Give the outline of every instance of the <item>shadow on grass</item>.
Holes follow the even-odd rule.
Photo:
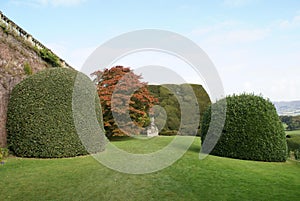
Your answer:
[[[188,147],[187,151],[196,153],[200,153],[201,145],[201,141],[200,143],[199,137],[196,137],[194,142]],[[140,139],[138,138],[127,136],[115,136],[108,140],[112,141],[110,142],[130,141],[137,140],[137,143],[139,143]],[[155,140],[161,139],[164,140],[168,138],[164,138],[167,136],[158,136],[160,137],[149,138],[145,137],[144,142],[147,143],[146,141],[148,141],[150,143],[158,143],[160,142]],[[186,145],[178,143],[174,144],[171,146],[176,146],[176,149],[185,149],[187,148]],[[172,140],[174,136],[169,136],[170,142],[166,141],[166,145],[165,143],[164,146],[167,146]],[[184,138],[189,136],[182,136]]]
[[[198,142],[198,138],[200,137],[196,136],[194,142],[188,147],[187,151],[199,153],[201,148],[201,144],[199,140]],[[185,148],[187,148],[185,143],[183,144],[178,143],[171,145],[174,146],[178,149],[185,150],[187,149]],[[191,136],[179,136],[182,137],[193,137]]]
[[[109,137],[109,141],[123,141],[138,140],[151,140],[156,138],[154,137],[148,137],[145,135],[138,135],[134,136],[114,136],[110,138]]]
[[[127,141],[132,140],[135,138],[128,136],[114,136],[110,138],[109,137],[109,141]]]
[[[193,144],[189,147],[188,151],[199,153],[201,148],[200,145],[198,146],[194,144]]]

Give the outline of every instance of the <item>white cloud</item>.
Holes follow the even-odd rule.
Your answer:
[[[177,83],[177,84],[185,82],[193,83],[204,84],[204,80],[197,74],[193,68],[180,58],[170,54],[157,51],[143,51],[139,52],[133,53],[122,58],[112,65],[122,65],[129,66],[133,69],[135,69],[142,74],[146,82],[153,83]],[[149,70],[143,71],[145,65],[147,69],[148,68],[154,68],[159,67],[158,71]],[[167,71],[163,71],[163,69],[167,69],[171,72],[172,70],[173,75],[168,73]],[[157,73],[160,69],[161,71],[159,77]]]
[[[221,31],[225,29],[232,28],[239,25],[239,22],[237,21],[231,20],[227,20],[217,24],[204,27],[194,29],[191,33],[193,35],[199,36],[200,35],[204,35],[212,32],[216,32],[221,30]]]
[[[47,43],[44,45],[53,51],[53,52],[63,58],[63,57],[67,56],[65,54],[67,50],[66,49],[66,44],[64,43]]]
[[[61,6],[76,6],[86,1],[87,0],[10,0],[10,2],[15,4],[17,5],[21,5],[38,6],[52,6],[56,7]]]
[[[279,41],[276,34],[279,28],[284,29],[293,29],[300,27],[300,15],[296,15],[288,20],[275,21],[268,26],[262,27],[256,27],[237,21],[234,23],[219,23],[195,29],[191,32],[190,37],[198,43],[213,61],[223,82],[226,94],[240,93],[244,92],[251,93],[260,94],[275,101],[282,100],[300,100],[300,80],[296,77],[300,74],[299,43],[287,37],[281,39],[284,41]],[[289,44],[289,42],[294,46],[289,45],[283,46],[280,44]]]
[[[282,100],[299,100],[300,98],[299,92],[300,84],[295,75],[294,79],[286,78],[282,78],[278,80],[271,82],[272,86],[270,86],[270,88],[267,92],[270,97],[273,97],[273,100],[279,101]]]
[[[83,70],[81,69],[83,65],[86,60],[93,52],[97,47],[95,46],[92,47],[87,47],[77,48],[69,51],[67,56],[66,58],[70,61],[70,65],[74,67],[74,68],[78,70]],[[99,67],[100,69],[100,66]]]
[[[209,34],[205,40],[206,43],[210,43],[216,46],[220,46],[226,44],[231,45],[239,43],[250,43],[261,40],[266,38],[270,32],[270,30],[268,29],[263,29],[257,28],[259,29],[235,29],[227,31],[219,32],[213,32]]]
[[[251,42],[261,40],[265,38],[268,35],[269,31],[268,29],[243,29],[239,30],[235,30],[231,31],[226,34],[224,39],[228,42]]]
[[[225,0],[223,1],[223,5],[224,5],[228,7],[241,7],[249,4],[253,2],[253,0]]]
[[[82,66],[87,58],[89,57],[96,48],[97,47],[88,47],[72,48],[69,43],[63,42],[53,42],[51,43],[46,43],[45,46],[52,50],[54,53],[64,60],[75,69],[80,71]]]
[[[243,83],[243,87],[245,92],[251,92],[249,93],[253,92],[253,86],[252,82],[248,81],[247,81]]]
[[[235,20],[227,20],[220,23],[215,24],[194,29],[190,32],[190,36],[194,38],[194,37],[201,38],[206,43],[210,43],[210,45],[221,46],[219,45],[229,44],[244,43],[248,43],[261,40],[266,38],[270,34],[271,30],[270,28],[253,28],[248,25]]]
[[[291,20],[281,20],[278,22],[279,26],[281,29],[285,29],[294,28],[300,26],[300,15],[298,15],[294,16]]]
[[[48,2],[55,6],[73,6],[78,5],[86,1],[84,0],[49,0]]]

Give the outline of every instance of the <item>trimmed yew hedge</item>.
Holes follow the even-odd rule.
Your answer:
[[[160,135],[177,135],[180,127],[181,121],[181,110],[178,98],[182,100],[182,104],[184,104],[185,112],[189,112],[193,115],[192,103],[193,105],[193,98],[189,93],[189,87],[191,87],[197,100],[200,114],[201,118],[204,112],[210,104],[210,99],[207,93],[204,88],[200,85],[196,84],[182,84],[178,85],[174,84],[165,84],[163,85],[149,85],[148,88],[153,96],[159,99],[159,105],[164,109],[155,120],[155,124],[160,130]],[[179,135],[192,135],[194,127],[195,127],[192,122],[185,122],[181,125],[182,133]],[[197,134],[200,135],[200,120]],[[172,93],[175,92],[176,94]]]
[[[89,154],[77,134],[73,119],[72,104],[72,95],[76,76],[80,77],[80,81],[82,85],[82,90],[86,92],[81,94],[81,96],[86,96],[86,93],[95,93],[95,88],[86,86],[92,86],[91,80],[83,74],[71,69],[61,68],[51,68],[28,77],[20,83],[13,89],[9,103],[7,117],[7,124],[8,146],[11,151],[17,156],[24,157],[53,158],[54,157],[70,157]],[[98,118],[98,122],[101,123],[101,109],[98,96],[96,94],[95,99],[95,107]],[[95,141],[95,152],[103,150],[103,146],[98,139],[90,139]]]
[[[265,161],[286,161],[287,155],[287,147],[284,129],[277,114],[275,107],[271,102],[259,96],[246,94],[236,95],[226,97],[227,107],[225,124],[220,138],[213,150],[212,150],[211,154],[219,156],[250,160]],[[204,142],[209,126],[211,115],[211,107],[209,107],[205,113],[202,122],[201,141]],[[220,101],[214,104],[222,103]]]
[[[290,155],[292,151],[293,152],[296,160],[300,160],[300,135],[289,135],[289,138],[286,138],[287,142],[289,155]]]

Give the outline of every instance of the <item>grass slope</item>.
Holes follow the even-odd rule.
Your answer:
[[[90,156],[62,159],[37,159],[9,158],[4,165],[0,165],[0,200],[123,200],[236,200],[299,200],[300,194],[299,188],[300,184],[300,163],[291,161],[283,163],[273,163],[246,161],[210,156],[201,162],[198,157],[200,141],[198,137],[184,156],[171,166],[161,171],[144,175],[132,175],[116,172],[101,165]],[[136,139],[112,142],[117,146],[131,152],[147,153],[158,149],[169,143],[173,137],[160,137],[149,140],[136,140]]]

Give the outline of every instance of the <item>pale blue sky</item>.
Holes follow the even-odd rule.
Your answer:
[[[93,0],[0,0],[0,10],[11,19],[47,46],[73,66],[79,69],[87,57],[93,50],[104,42],[120,34],[134,30],[151,28],[162,29],[175,32],[189,38],[198,44],[208,55],[214,63],[222,79],[226,94],[249,92],[260,94],[273,100],[300,100],[300,0],[294,0],[205,0],[183,0],[124,1],[120,0],[105,1]]]

